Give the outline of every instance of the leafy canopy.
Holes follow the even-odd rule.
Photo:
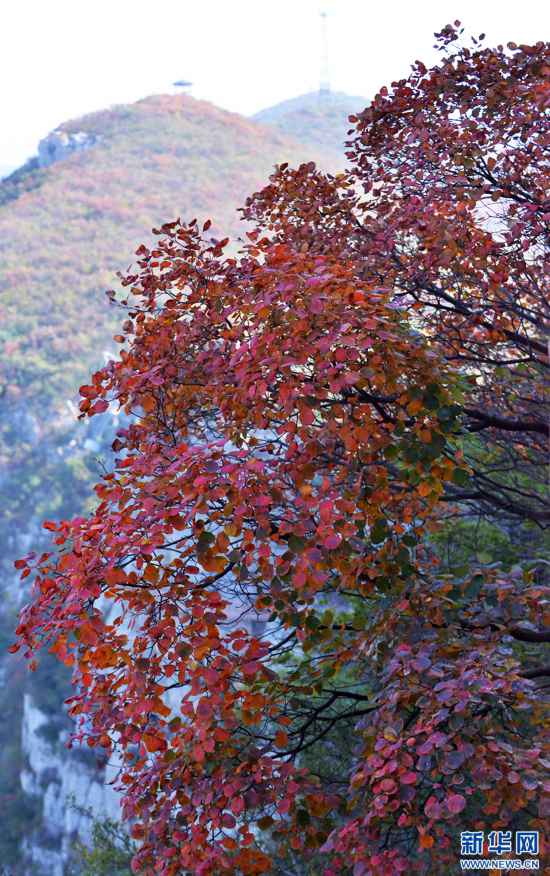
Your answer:
[[[543,527],[546,502],[538,481],[546,427],[537,404],[546,360],[540,330],[543,254],[545,109],[549,103],[547,46],[452,50],[458,29],[449,27],[438,38],[445,57],[432,71],[417,62],[410,77],[381,92],[356,121],[349,153],[353,169],[335,178],[306,163],[295,172],[283,165],[243,211],[257,225],[238,257],[223,254],[228,241],[206,242],[194,222],[163,225],[156,248],[139,247],[139,270],[125,278],[127,315],[119,355],[81,388],[83,416],[94,416],[119,403],[132,420],[115,440],[116,464],[96,488],[100,505],[89,517],[44,524],[55,534],[56,551],[18,561],[25,576],[35,571],[35,590],[17,632],[30,652],[45,644],[74,669],[75,692],[69,701],[80,739],[119,758],[123,811],[139,844],[133,867],[153,874],[267,873],[274,853],[322,860],[323,874],[447,873],[456,860],[458,829],[543,826],[543,703],[536,684],[547,672],[533,651],[546,640],[542,581],[527,567],[472,566],[459,576],[438,568],[429,534],[458,507]],[[503,460],[517,464],[513,477],[502,477]],[[352,746],[340,759],[333,752],[343,738]]]

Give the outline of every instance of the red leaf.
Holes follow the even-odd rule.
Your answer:
[[[104,399],[100,399],[91,407],[91,412],[96,413],[102,413],[106,411],[109,407],[109,403]]]
[[[466,804],[466,799],[462,795],[458,794],[451,794],[445,799],[445,804],[449,812],[453,814],[458,814],[465,808]]]
[[[230,807],[233,814],[237,816],[241,814],[244,810],[244,799],[241,797],[234,797],[231,802]]]
[[[148,751],[152,753],[164,750],[167,748],[166,742],[163,738],[147,732],[143,734],[142,739],[143,742]]]
[[[409,771],[401,775],[400,776],[400,783],[407,785],[411,785],[416,783],[418,779],[417,773]]]
[[[342,536],[338,533],[333,533],[325,539],[323,543],[326,548],[330,550],[333,550],[338,548],[342,541]]]

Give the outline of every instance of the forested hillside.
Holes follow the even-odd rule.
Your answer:
[[[212,235],[242,234],[236,207],[264,180],[275,162],[287,160],[293,163],[320,157],[333,164],[332,145],[315,153],[277,131],[185,96],[154,96],[129,106],[119,106],[60,126],[66,132],[90,132],[101,139],[94,147],[49,167],[32,169],[17,181],[16,198],[10,201],[15,184],[7,179],[0,187],[0,240],[0,268],[2,276],[2,381],[10,393],[21,394],[41,407],[55,397],[72,395],[79,381],[110,345],[110,333],[117,320],[102,294],[115,283],[115,273],[131,264],[136,241],[148,238],[151,227],[179,216],[213,219]]]
[[[17,606],[25,596],[25,589],[13,577],[13,561],[31,546],[38,550],[47,543],[41,521],[80,514],[93,502],[92,488],[109,456],[116,420],[109,421],[98,430],[77,422],[74,400],[79,386],[116,346],[111,336],[120,328],[121,312],[109,303],[104,291],[117,286],[117,271],[124,272],[135,259],[136,245],[152,240],[151,228],[177,218],[213,219],[210,236],[242,235],[246,229],[237,211],[248,195],[264,184],[275,163],[314,160],[330,170],[341,165],[349,102],[324,107],[328,116],[313,147],[309,136],[301,143],[281,118],[273,128],[183,95],[148,97],[132,105],[115,107],[62,124],[55,135],[60,140],[84,134],[92,145],[44,167],[36,156],[0,182],[0,496],[4,511],[0,527],[1,569],[4,590],[0,632],[4,645],[9,644]],[[86,822],[73,813],[66,799],[68,788],[84,801],[97,800],[102,773],[93,756],[73,755],[68,770],[62,702],[67,694],[67,673],[48,658],[37,674],[28,675],[15,658],[1,668],[0,709],[9,719],[0,722],[0,815],[5,829],[0,840],[0,860],[18,874],[62,874],[70,854],[73,833]]]
[[[350,96],[340,92],[332,92],[322,93],[314,92],[293,98],[261,111],[254,115],[254,119],[263,124],[267,124],[315,148],[325,149],[329,147],[340,152],[350,126],[346,117],[358,111],[357,107],[364,107],[366,98]]]
[[[257,876],[270,873],[297,876],[445,876],[457,869],[545,869],[543,835],[548,819],[548,542],[547,314],[550,44],[485,46],[482,36],[465,45],[458,22],[435,35],[442,59],[429,69],[417,60],[407,80],[394,81],[351,119],[347,168],[329,175],[308,162],[295,169],[283,163],[246,203],[244,215],[252,225],[244,251],[210,239],[209,227],[183,221],[165,224],[125,278],[119,301],[127,316],[117,334],[121,352],[81,386],[79,410],[90,427],[120,409],[131,422],[119,431],[91,513],[46,524],[52,535],[51,554],[21,557],[16,567],[36,585],[21,615],[13,649],[39,658],[46,645],[73,674],[69,713],[79,724],[75,740],[115,767],[122,814],[136,843],[131,870],[144,876]]]

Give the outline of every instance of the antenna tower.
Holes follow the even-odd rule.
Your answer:
[[[327,14],[325,10],[320,13],[321,21],[321,66],[320,85],[319,92],[321,96],[330,93],[329,68],[328,45],[327,20]]]

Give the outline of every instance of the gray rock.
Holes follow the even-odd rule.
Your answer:
[[[84,151],[99,142],[100,138],[98,135],[86,132],[69,133],[61,129],[56,129],[49,134],[39,142],[38,149],[38,161],[40,167],[46,167],[58,161],[63,160],[78,152]]]

